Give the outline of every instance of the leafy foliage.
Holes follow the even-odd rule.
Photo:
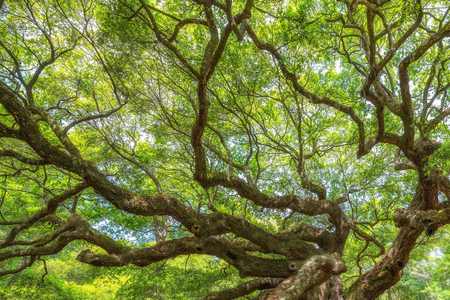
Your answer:
[[[443,0],[344,1],[318,0],[261,1],[257,0],[196,1],[156,0],[0,1],[0,277],[0,299],[198,299],[210,294],[210,299],[285,297],[315,299],[323,292],[330,299],[449,299],[450,289],[447,273],[450,263],[449,251],[450,195],[449,7]]]

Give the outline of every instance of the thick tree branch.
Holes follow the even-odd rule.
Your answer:
[[[323,255],[319,256],[313,256],[300,268],[296,274],[284,280],[275,288],[266,295],[265,295],[263,299],[268,300],[292,300],[299,299],[310,289],[324,282],[332,276],[342,273],[346,270],[345,265],[340,260],[337,255]]]
[[[236,287],[228,289],[213,293],[207,296],[204,300],[227,300],[236,299],[243,296],[247,295],[255,291],[260,290],[270,289],[275,287],[281,283],[282,279],[272,278],[262,278],[260,279],[256,279],[242,284]]]

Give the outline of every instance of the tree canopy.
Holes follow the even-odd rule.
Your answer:
[[[374,299],[449,299],[450,284],[447,277],[450,264],[450,205],[450,71],[450,5],[444,0],[123,0],[0,0],[0,298],[10,299],[113,299]]]

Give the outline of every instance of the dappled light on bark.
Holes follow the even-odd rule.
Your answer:
[[[204,299],[235,299],[249,296],[267,300],[296,299],[375,299],[395,286],[401,279],[416,249],[428,243],[427,238],[444,231],[450,222],[450,159],[449,46],[450,26],[446,1],[301,1],[213,0],[175,1],[126,0],[41,1],[0,1],[0,197],[0,276],[9,277],[42,262],[47,277],[47,259],[76,248],[76,260],[87,265],[122,270],[127,267],[147,268],[181,257],[209,257],[211,264],[232,270],[233,280],[210,288]],[[163,294],[155,291],[151,296],[146,296],[165,299]]]

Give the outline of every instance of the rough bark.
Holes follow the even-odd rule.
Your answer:
[[[437,183],[440,177],[432,172],[431,175],[422,177],[418,186],[414,199],[411,203],[410,207],[397,211],[395,221],[399,231],[393,244],[387,252],[373,268],[364,274],[351,286],[347,298],[352,300],[375,299],[385,291],[394,285],[401,279],[402,271],[408,263],[410,254],[422,233],[426,232],[426,234],[431,235],[441,226],[448,223],[449,214],[450,210],[448,208],[440,210],[433,210],[437,205]]]
[[[76,178],[77,184],[52,198],[36,213],[24,219],[1,221],[0,226],[8,226],[7,234],[0,242],[0,262],[18,258],[23,260],[19,266],[10,270],[0,270],[0,276],[16,273],[30,266],[40,257],[57,253],[74,240],[83,240],[103,249],[106,253],[101,254],[88,250],[80,252],[77,260],[96,266],[143,266],[182,255],[205,254],[218,257],[237,269],[241,277],[256,277],[234,288],[210,294],[206,299],[233,299],[261,290],[260,299],[344,299],[339,275],[346,270],[341,259],[350,230],[364,240],[380,248],[378,262],[355,281],[346,295],[347,299],[374,299],[398,282],[419,237],[424,233],[431,234],[440,227],[450,223],[450,209],[438,202],[438,192],[450,196],[450,181],[441,170],[429,170],[428,159],[441,145],[426,136],[450,114],[450,110],[443,108],[430,122],[425,119],[432,103],[424,103],[421,121],[417,120],[410,84],[409,67],[420,59],[433,47],[450,35],[450,24],[443,21],[418,47],[412,47],[396,66],[390,66],[401,48],[423,23],[424,14],[421,7],[411,25],[401,34],[386,26],[384,32],[377,32],[376,19],[383,19],[383,5],[390,1],[354,1],[346,4],[347,13],[337,22],[342,22],[343,30],[356,28],[358,35],[350,34],[360,40],[362,54],[368,63],[364,67],[347,53],[343,56],[362,76],[361,100],[373,106],[376,132],[370,138],[359,105],[350,104],[334,95],[321,95],[306,87],[284,56],[285,49],[264,41],[252,19],[255,1],[247,0],[235,15],[231,1],[198,0],[194,1],[201,13],[198,18],[183,19],[157,9],[142,0],[139,8],[131,6],[127,1],[117,1],[133,14],[129,21],[138,16],[142,26],[147,26],[157,40],[190,77],[192,85],[196,87],[191,127],[187,134],[192,151],[193,179],[206,191],[212,188],[223,188],[263,209],[269,209],[315,217],[325,215],[330,226],[301,224],[286,231],[272,232],[245,219],[213,210],[197,211],[175,196],[164,193],[154,173],[131,158],[121,156],[144,171],[155,183],[157,191],[151,195],[133,192],[111,181],[94,162],[86,160],[67,133],[82,123],[111,116],[125,105],[106,63],[101,63],[112,82],[119,106],[106,112],[82,117],[63,128],[44,107],[37,107],[33,100],[33,87],[42,72],[70,49],[57,53],[47,32],[42,33],[49,42],[50,58],[38,62],[38,66],[27,71],[33,72],[27,82],[21,77],[22,89],[12,89],[10,83],[0,82],[0,102],[11,125],[0,123],[0,139],[11,139],[26,144],[33,151],[31,156],[12,149],[0,149],[0,156],[33,167],[51,166]],[[295,160],[303,194],[264,193],[255,182],[229,172],[213,171],[208,164],[210,150],[232,169],[239,165],[229,157],[225,159],[209,148],[205,139],[209,124],[212,91],[210,83],[234,33],[241,43],[245,34],[256,50],[269,54],[285,80],[295,95],[309,100],[311,105],[329,108],[343,114],[356,128],[357,158],[364,157],[376,144],[388,144],[396,148],[407,162],[401,166],[418,173],[416,193],[409,207],[398,211],[394,219],[399,232],[388,250],[373,237],[360,230],[343,208],[342,203],[349,201],[347,192],[336,199],[330,199],[324,184],[310,180],[305,172],[304,161],[307,157],[302,148],[288,154]],[[76,212],[75,201],[70,216],[58,217],[55,212],[65,202],[88,188],[120,210],[139,216],[162,216],[156,222],[156,244],[150,247],[135,248],[124,246],[94,229]],[[207,28],[206,42],[198,64],[192,63],[176,42],[182,28],[188,24]],[[56,226],[52,232],[29,240],[21,239],[21,234],[39,222],[47,222]],[[168,216],[179,224],[188,236],[177,239],[168,240],[164,221]],[[398,70],[399,87],[389,90],[380,79],[380,74],[389,73],[390,67]],[[400,118],[402,129],[397,132],[387,132],[384,118],[387,113]],[[154,15],[161,12],[176,23],[172,32],[167,34]],[[378,53],[380,35],[389,35],[390,51]],[[2,42],[5,53],[15,64],[18,73],[21,66],[13,52]],[[42,132],[40,124],[45,123],[56,138],[56,142]],[[364,11],[362,24],[352,16],[357,9]],[[99,54],[91,39],[80,33],[93,48]],[[433,74],[423,95],[429,92]]]

